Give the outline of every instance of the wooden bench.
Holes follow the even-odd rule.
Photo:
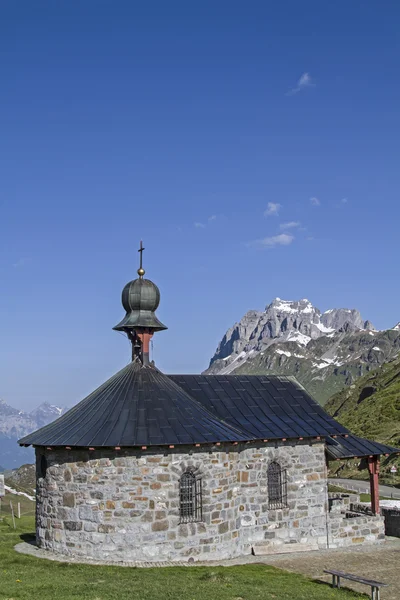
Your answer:
[[[363,584],[371,586],[371,600],[380,600],[380,588],[385,587],[389,585],[384,583],[371,580],[351,574],[345,572],[334,570],[324,570],[324,573],[332,574],[332,587],[340,588],[340,582],[341,578],[357,582]]]

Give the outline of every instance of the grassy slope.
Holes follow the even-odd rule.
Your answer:
[[[357,435],[382,442],[400,448],[400,358],[385,364],[373,372],[360,378],[355,384],[332,397],[325,406],[325,409],[339,421]],[[380,479],[382,483],[400,485],[400,457],[392,456],[382,460]],[[342,477],[352,477],[360,479],[368,479],[367,470],[359,471],[357,465],[359,461],[346,461],[345,467],[338,475]],[[397,474],[393,476],[390,472],[390,468],[394,463],[398,468]],[[372,394],[364,399],[362,399],[368,388]],[[331,467],[337,464],[331,463]],[[338,467],[342,463],[337,463]]]
[[[33,497],[35,496],[35,479],[34,477],[35,469],[34,465],[24,465],[16,471],[12,472],[6,472],[5,477],[5,484],[17,492],[23,492]],[[1,500],[1,508],[0,517],[6,515],[11,515],[10,500],[14,508],[14,514],[17,515],[17,504],[20,503],[21,515],[35,515],[35,503],[25,496],[6,492],[5,496]]]
[[[34,491],[36,484],[36,471],[35,464],[24,464],[17,469],[12,471],[8,471],[4,473],[6,484],[15,489],[19,488],[29,494],[34,496]]]
[[[340,600],[361,599],[367,596],[344,590],[335,590],[325,585],[319,584],[305,577],[263,565],[254,565],[227,567],[181,567],[142,569],[80,565],[54,562],[18,554],[13,550],[13,546],[21,541],[20,535],[33,530],[33,520],[26,518],[19,523],[20,530],[15,532],[5,523],[0,521],[0,600],[196,600],[302,600]]]
[[[20,503],[21,515],[26,515],[35,516],[35,503],[30,500],[24,496],[10,493],[6,492],[5,496],[1,500],[1,506],[0,517],[5,516],[11,515],[11,511],[10,502],[11,500],[14,510],[14,514],[17,515],[17,504]],[[16,486],[12,489],[17,489],[17,491],[25,491],[25,489],[21,489]],[[28,493],[32,494],[31,489]]]
[[[324,407],[327,411],[356,434],[360,435],[398,447],[400,443],[400,358],[384,365],[375,371],[357,380],[355,384],[333,396]],[[372,395],[362,400],[362,395],[366,393],[366,388],[370,388]]]

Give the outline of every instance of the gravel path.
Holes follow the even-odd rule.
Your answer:
[[[382,588],[381,593],[382,600],[400,600],[400,538],[387,538],[386,543],[381,545],[362,546],[352,549],[325,550],[316,552],[309,552],[301,555],[297,554],[288,555],[276,555],[272,557],[263,557],[263,561],[280,568],[299,573],[324,581],[331,582],[332,576],[323,574],[323,570],[332,568],[390,584],[389,588]],[[370,587],[343,580],[342,585],[359,592],[370,593]]]

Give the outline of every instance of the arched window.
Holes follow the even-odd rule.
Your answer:
[[[268,507],[271,509],[277,509],[287,507],[287,478],[286,469],[282,469],[280,465],[276,462],[271,462],[268,468],[267,476],[268,482]]]
[[[195,474],[191,471],[187,471],[180,477],[180,522],[182,523],[202,521],[202,504],[201,479],[195,476]]]

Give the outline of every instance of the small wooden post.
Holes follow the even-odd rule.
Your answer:
[[[380,513],[379,500],[379,475],[380,465],[379,456],[369,456],[368,459],[368,467],[370,478],[371,505],[372,514],[376,515]]]
[[[18,502],[17,505],[17,516],[19,520],[21,517],[20,502]]]
[[[15,519],[13,505],[11,500],[10,499],[10,505],[12,517],[14,530],[15,528],[16,530]]]

